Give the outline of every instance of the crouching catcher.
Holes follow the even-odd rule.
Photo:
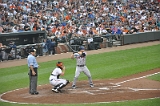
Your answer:
[[[65,67],[62,62],[57,62],[56,65],[57,66],[52,72],[49,78],[49,81],[52,86],[53,86],[52,91],[56,93],[62,92],[61,91],[62,87],[63,89],[68,83],[69,85],[69,80],[59,78],[59,77],[64,75],[65,73]]]

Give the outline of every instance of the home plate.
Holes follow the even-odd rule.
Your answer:
[[[105,87],[101,88],[98,89],[105,90],[109,90],[109,88]]]

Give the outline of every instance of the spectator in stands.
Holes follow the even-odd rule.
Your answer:
[[[16,47],[15,42],[11,41],[8,46],[9,47],[11,48],[10,52],[8,54],[8,60],[12,60],[16,58]]]
[[[51,39],[48,39],[46,40],[48,51],[49,56],[53,55],[52,54],[52,43]]]
[[[3,60],[3,52],[2,54],[3,46],[1,42],[0,44],[0,62],[4,61]]]
[[[24,31],[29,31],[30,29],[29,25],[26,23],[25,22]]]
[[[127,27],[123,27],[125,28],[122,28],[123,35],[130,33],[129,32],[128,28]]]
[[[18,32],[23,32],[24,30],[25,29],[21,26],[19,26]]]
[[[2,55],[2,48],[0,48],[0,62],[4,61],[3,60]]]
[[[12,60],[16,58],[16,49],[14,48],[13,47],[8,55],[8,60]]]
[[[0,33],[16,32],[21,31],[31,31],[44,30],[48,33],[50,33],[50,29],[60,40],[63,35],[64,29],[68,35],[68,30],[72,30],[73,35],[79,34],[79,36],[94,35],[94,34],[99,35],[105,33],[107,28],[113,29],[112,27],[117,25],[117,23],[121,25],[117,26],[120,27],[119,31],[122,30],[126,34],[127,32],[132,33],[137,33],[141,31],[153,31],[160,30],[160,20],[159,22],[160,12],[159,5],[158,1],[148,0],[134,0],[78,0],[76,3],[72,0],[55,0],[53,1],[51,0],[47,2],[42,0],[37,1],[31,0],[26,0],[16,1],[12,2],[12,0],[8,0],[8,2],[2,2],[0,5],[0,25],[2,25],[0,28]],[[118,28],[114,28],[114,34],[117,34]],[[86,30],[82,29],[82,25],[87,25]],[[76,29],[82,30],[83,34],[75,30]],[[137,22],[138,23],[143,26],[137,26]],[[124,31],[125,28],[121,26],[127,27],[127,30]],[[65,27],[69,25],[71,27]],[[52,23],[55,27],[54,29]],[[27,27],[26,22],[28,25]]]
[[[156,24],[159,30],[160,30],[160,17],[159,17],[156,22]]]
[[[18,32],[19,28],[16,24],[12,29],[12,32]]]
[[[44,39],[42,45],[43,56],[47,55],[48,49],[47,42],[46,44],[46,39]]]
[[[0,52],[1,56],[1,61],[8,59],[6,54],[7,54],[5,50],[6,48],[6,46],[1,43],[0,44],[0,48],[1,54]]]
[[[55,35],[60,41],[61,33],[60,28],[58,27],[55,33]]]
[[[16,46],[15,42],[11,41],[10,42],[8,46],[11,48],[16,48]]]
[[[0,26],[0,33],[3,33],[3,28],[4,27]]]
[[[55,53],[56,41],[55,43],[54,39],[51,39],[51,44],[50,51],[51,49],[50,54],[50,55],[54,55]]]

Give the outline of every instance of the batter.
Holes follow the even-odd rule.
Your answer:
[[[76,87],[76,82],[81,72],[83,72],[88,78],[89,83],[90,87],[94,87],[92,80],[91,74],[89,70],[86,65],[86,54],[84,46],[80,46],[79,48],[79,52],[78,53],[74,53],[71,55],[71,59],[74,59],[75,57],[76,61],[76,67],[75,76],[73,81],[72,88],[75,89]]]

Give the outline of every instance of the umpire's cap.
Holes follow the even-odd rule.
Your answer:
[[[31,48],[30,53],[32,52],[36,52],[36,49],[32,49]]]
[[[80,46],[79,48],[79,52],[81,50],[85,50],[85,47],[84,46]]]

